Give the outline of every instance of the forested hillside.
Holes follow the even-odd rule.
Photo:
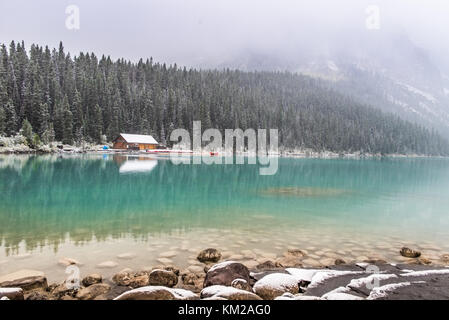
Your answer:
[[[325,88],[318,80],[290,73],[190,70],[153,62],[150,58],[134,63],[122,59],[114,61],[104,55],[100,58],[90,53],[82,53],[75,57],[65,52],[61,42],[59,50],[33,45],[28,53],[23,43],[12,43],[8,46],[2,45],[0,49],[0,134],[11,136],[22,130],[29,136],[31,131],[44,143],[54,140],[70,144],[84,140],[98,142],[115,138],[119,132],[150,134],[162,143],[166,143],[171,131],[176,128],[191,129],[193,120],[201,120],[203,129],[210,127],[221,129],[232,128],[279,128],[280,145],[287,148],[312,148],[316,150],[380,152],[385,154],[396,153],[412,153],[438,155],[449,155],[449,144],[436,133],[359,103],[350,98]]]

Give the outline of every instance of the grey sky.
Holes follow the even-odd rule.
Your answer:
[[[306,46],[319,49],[329,41],[352,39],[349,35],[370,36],[366,32],[365,23],[367,16],[365,10],[368,5],[379,5],[381,30],[371,32],[385,33],[403,29],[418,45],[431,50],[443,58],[449,51],[449,0],[384,0],[380,1],[352,0],[318,0],[313,1],[285,0],[131,0],[124,1],[88,0],[48,0],[30,1],[16,0],[0,2],[0,42],[9,44],[11,40],[25,40],[26,44],[36,43],[53,47],[62,39],[67,50],[77,55],[79,51],[92,51],[98,54],[110,55],[114,58],[124,57],[132,60],[153,56],[156,60],[189,64],[204,60],[222,60],[242,50],[257,50],[265,52],[294,52]],[[80,31],[68,30],[65,25],[67,5],[78,5],[80,12]]]

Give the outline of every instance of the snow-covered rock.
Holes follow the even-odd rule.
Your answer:
[[[204,288],[201,292],[201,298],[223,298],[229,300],[262,300],[259,296],[253,293],[246,290],[238,289],[233,287],[218,285],[215,285]]]
[[[0,288],[0,298],[6,298],[9,300],[23,300],[24,298],[23,290],[20,288]]]
[[[258,295],[264,299],[272,299],[285,293],[285,292],[289,292],[295,294],[299,292],[299,287],[297,278],[289,274],[279,273],[273,273],[268,275],[267,275],[255,283],[253,287],[254,292]]]
[[[199,298],[198,295],[190,291],[182,289],[177,289],[160,286],[147,286],[144,287],[128,291],[115,298],[114,300],[196,300]]]

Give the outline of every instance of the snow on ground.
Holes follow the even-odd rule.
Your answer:
[[[391,274],[372,274],[367,277],[355,279],[352,279],[348,285],[349,287],[354,288],[368,287],[368,285],[372,285],[372,284],[382,280],[385,280],[393,278],[397,278],[397,275]]]
[[[224,268],[229,265],[234,263],[238,263],[235,261],[229,260],[231,261],[225,261],[214,265],[208,270],[209,272],[214,271],[219,269]]]
[[[425,92],[410,85],[400,82],[398,82],[398,84],[404,87],[409,91],[414,93],[420,95],[428,100],[433,103],[437,103],[437,99],[431,94],[427,92]]]
[[[302,281],[311,282],[314,275],[318,272],[322,272],[322,270],[318,269],[307,269],[291,268],[287,268],[286,271],[290,274],[295,277],[298,282]]]
[[[329,279],[340,276],[347,275],[351,275],[362,274],[366,272],[364,271],[345,271],[329,270],[331,271],[327,271],[317,272],[312,278],[312,280],[308,288],[311,288],[315,287]]]

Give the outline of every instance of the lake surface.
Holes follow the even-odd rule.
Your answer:
[[[45,271],[52,282],[66,277],[65,268],[57,263],[61,258],[68,257],[81,261],[81,273],[99,272],[108,276],[126,267],[137,269],[163,264],[174,264],[182,268],[198,264],[194,257],[204,248],[215,247],[223,251],[225,257],[251,263],[279,257],[289,248],[305,249],[309,254],[308,264],[314,265],[327,258],[340,257],[347,261],[356,261],[368,257],[382,258],[394,263],[405,260],[397,254],[401,246],[410,245],[423,251],[423,255],[436,261],[442,253],[449,253],[449,159],[408,159],[333,160],[280,158],[277,175],[261,177],[258,165],[176,165],[164,158],[102,154],[86,155],[0,156],[0,275],[25,268]],[[99,263],[112,260],[117,266],[101,270]]]

